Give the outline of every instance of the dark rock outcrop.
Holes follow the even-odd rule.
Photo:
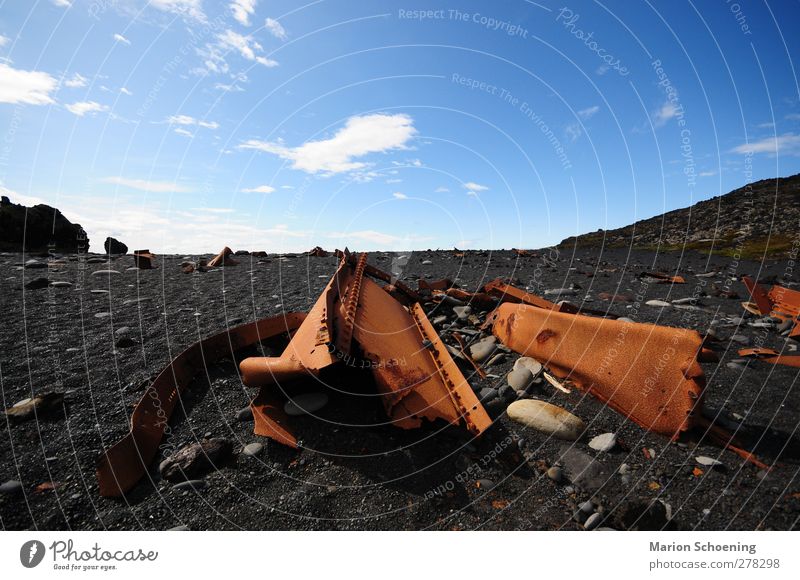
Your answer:
[[[119,241],[112,237],[107,237],[104,243],[104,247],[106,254],[111,254],[115,255],[120,254],[127,254],[128,250],[127,245]]]
[[[601,230],[565,239],[558,245],[567,248],[606,247],[664,251],[693,249],[754,259],[764,256],[773,258],[789,255],[800,224],[800,174],[789,177],[763,180],[746,185],[727,194],[702,201],[688,208],[679,209],[613,230]]]
[[[42,204],[31,207],[11,203],[8,197],[2,196],[0,203],[0,248],[4,251],[35,253],[50,250],[62,252],[88,251],[89,240],[80,224],[72,224],[58,209]]]

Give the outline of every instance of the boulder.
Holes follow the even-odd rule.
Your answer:
[[[123,255],[128,253],[128,246],[112,237],[107,237],[104,243],[104,246],[106,254],[110,254],[117,255],[121,254]]]
[[[12,203],[7,196],[0,198],[0,250],[5,251],[33,253],[51,251],[70,253],[88,250],[89,241],[82,227],[69,221],[58,209],[42,204],[31,207]]]

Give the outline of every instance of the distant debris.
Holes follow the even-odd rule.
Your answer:
[[[319,257],[328,257],[329,253],[318,245],[311,250],[307,253],[308,256]]]
[[[119,241],[112,237],[107,237],[104,243],[104,246],[106,254],[115,255],[122,255],[127,254],[128,250],[127,245]]]

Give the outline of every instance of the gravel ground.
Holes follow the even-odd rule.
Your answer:
[[[150,378],[185,347],[230,325],[290,310],[308,310],[337,266],[335,258],[282,257],[244,258],[239,266],[190,275],[181,273],[181,256],[158,257],[158,270],[132,270],[132,256],[90,265],[72,256],[48,269],[21,269],[20,264],[31,256],[0,255],[3,330],[0,339],[0,381],[4,409],[29,396],[50,391],[66,392],[64,406],[51,415],[24,422],[4,421],[0,438],[0,483],[17,480],[23,485],[18,493],[0,493],[0,523],[4,529],[167,529],[182,525],[194,529],[402,529],[580,530],[592,526],[617,529],[794,529],[800,514],[799,454],[794,436],[798,423],[797,369],[756,362],[729,366],[740,346],[731,336],[779,349],[786,343],[776,330],[750,326],[755,316],[733,324],[730,320],[744,315],[740,303],[747,295],[739,275],[774,276],[791,285],[793,271],[788,262],[758,264],[696,254],[582,250],[571,256],[547,250],[537,257],[518,258],[510,252],[478,253],[426,252],[370,255],[370,262],[385,270],[403,271],[400,277],[415,288],[417,278],[450,278],[470,290],[502,275],[533,291],[577,286],[572,302],[610,311],[637,321],[715,331],[724,349],[720,363],[705,364],[707,406],[741,416],[750,431],[763,434],[759,457],[770,464],[783,452],[772,472],[762,471],[733,453],[696,439],[677,444],[649,433],[579,391],[566,395],[542,383],[531,394],[567,409],[587,422],[587,435],[571,444],[510,422],[500,398],[486,406],[496,424],[478,440],[470,440],[461,429],[436,425],[406,432],[386,424],[378,399],[369,396],[372,378],[354,370],[331,378],[330,402],[314,416],[292,418],[303,448],[296,452],[252,434],[253,423],[236,418],[253,394],[240,383],[235,360],[214,364],[189,390],[166,443],[174,450],[207,436],[231,440],[236,451],[257,440],[265,446],[255,457],[239,455],[206,476],[202,490],[180,489],[159,477],[157,460],[150,471],[154,483],[143,482],[124,499],[99,498],[94,469],[99,454],[128,431],[128,415]],[[740,299],[702,296],[700,311],[651,307],[644,300],[690,298],[697,290],[710,293],[712,284],[739,292]],[[487,369],[494,377],[482,380],[462,367],[473,388],[502,387],[517,355]],[[679,271],[688,281],[683,285],[643,284],[636,275],[645,270]],[[593,436],[614,431],[620,444],[608,454],[595,451],[587,445]],[[40,276],[73,285],[29,290],[23,285]],[[627,293],[644,299],[633,304],[599,299],[600,292]],[[696,464],[695,456],[715,457],[722,465],[713,468]],[[449,307],[429,307],[429,316],[454,315]],[[111,267],[121,275],[91,276],[91,272]],[[694,273],[720,272],[711,278],[697,278]]]

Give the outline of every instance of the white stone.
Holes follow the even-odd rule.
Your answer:
[[[518,400],[510,404],[507,410],[509,418],[523,425],[564,440],[577,440],[586,428],[583,421],[564,409],[546,402],[537,400]]]

